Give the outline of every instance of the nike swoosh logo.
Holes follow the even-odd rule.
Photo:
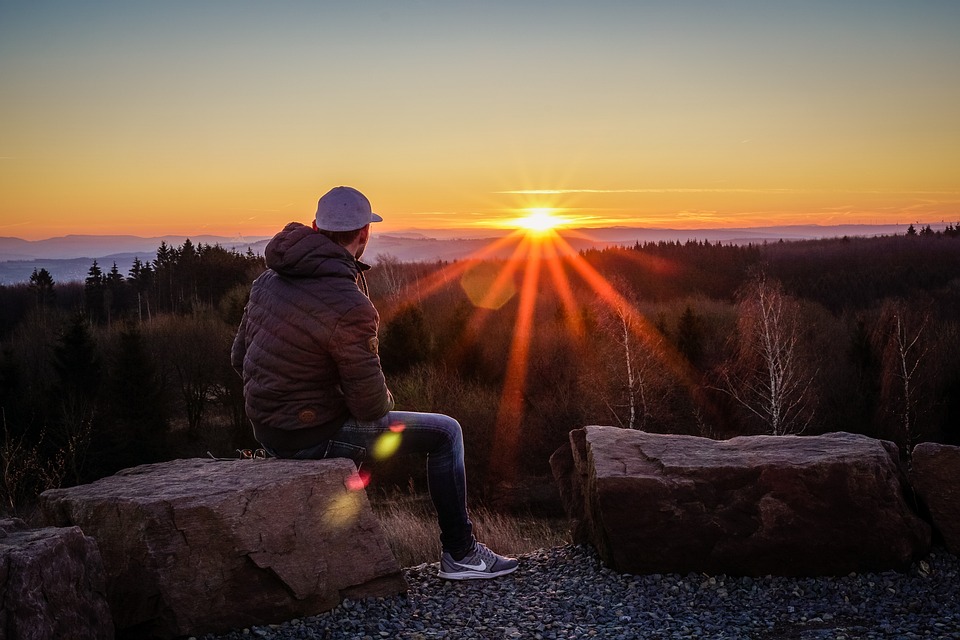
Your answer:
[[[487,568],[485,561],[481,560],[479,564],[475,565],[457,563],[458,566],[468,569],[479,571],[485,571]]]

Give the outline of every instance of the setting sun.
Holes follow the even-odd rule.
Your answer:
[[[526,216],[519,218],[516,222],[518,227],[534,233],[542,233],[554,229],[563,225],[565,220],[555,215],[553,209],[547,208],[528,208]]]

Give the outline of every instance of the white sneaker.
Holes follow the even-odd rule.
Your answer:
[[[442,578],[453,580],[484,579],[494,578],[511,573],[518,568],[518,560],[498,555],[481,543],[476,542],[474,548],[459,560],[454,560],[452,556],[446,552],[442,553],[439,575]]]

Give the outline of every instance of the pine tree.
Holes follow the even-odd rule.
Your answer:
[[[153,287],[154,273],[152,268],[149,262],[145,263],[140,260],[139,257],[135,257],[128,275],[128,280],[136,295],[137,301],[137,315],[138,321],[142,322],[145,310],[148,320],[151,316],[150,297],[150,293]]]
[[[45,268],[37,269],[35,268],[29,279],[29,287],[34,294],[37,306],[42,309],[52,303],[55,297],[54,285],[54,281],[51,275]]]
[[[119,316],[126,308],[125,282],[123,276],[119,271],[115,260],[110,270],[103,278],[104,284],[104,297],[105,309],[107,316],[107,324],[110,324],[115,316]]]
[[[391,373],[403,372],[426,360],[430,350],[430,338],[425,326],[423,310],[418,306],[410,305],[400,310],[387,324],[382,333],[382,343],[379,350],[384,369]]]
[[[103,273],[96,260],[94,260],[89,270],[85,281],[84,288],[85,308],[91,319],[98,321],[103,317],[105,298],[105,278]]]
[[[703,337],[700,319],[688,304],[678,322],[676,342],[678,348],[691,364],[695,365],[699,364],[703,354]]]
[[[156,252],[156,257],[153,263],[154,267],[156,294],[156,299],[159,306],[158,311],[162,310],[165,305],[169,311],[174,311],[174,270],[177,257],[174,249],[162,241]]]
[[[76,314],[61,335],[54,349],[54,369],[57,375],[56,396],[60,411],[60,420],[56,443],[67,453],[66,464],[76,483],[83,482],[87,453],[97,414],[97,402],[101,379],[101,365],[96,344],[91,334],[86,318],[81,314]]]
[[[185,303],[187,309],[196,308],[198,300],[197,284],[198,278],[198,268],[200,261],[200,253],[188,237],[177,251],[176,272],[177,286],[179,290],[176,298],[181,304]]]
[[[145,340],[136,325],[126,324],[118,335],[115,349],[103,391],[110,408],[111,426],[96,442],[98,455],[108,453],[101,465],[108,474],[123,468],[160,460],[164,457],[164,441],[166,430],[166,414],[155,364],[146,346]]]

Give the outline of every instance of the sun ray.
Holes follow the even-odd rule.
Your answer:
[[[548,267],[554,287],[560,297],[565,314],[565,319],[569,332],[578,339],[583,337],[583,323],[578,311],[569,280],[563,268],[563,257],[558,249],[557,239],[560,235],[553,231],[545,237],[544,245],[544,261]]]
[[[599,295],[604,302],[612,308],[624,309],[627,314],[632,333],[660,361],[688,388],[699,406],[711,410],[713,405],[696,381],[696,372],[686,358],[666,340],[654,340],[660,331],[625,298],[616,291],[611,284],[580,255],[572,252],[568,257],[569,262],[594,291]],[[565,240],[561,237],[557,241],[564,245]]]
[[[523,230],[517,229],[508,235],[498,239],[455,262],[444,266],[422,279],[404,286],[393,304],[387,303],[381,313],[381,321],[386,322],[401,309],[410,304],[411,300],[429,297],[444,287],[455,282],[468,270],[504,247],[514,242],[521,244],[525,237]]]
[[[536,300],[541,267],[541,243],[531,242],[529,246],[516,320],[496,422],[493,443],[494,450],[498,452],[494,468],[502,476],[510,477],[516,470],[517,447],[523,415],[523,395],[525,390]]]

